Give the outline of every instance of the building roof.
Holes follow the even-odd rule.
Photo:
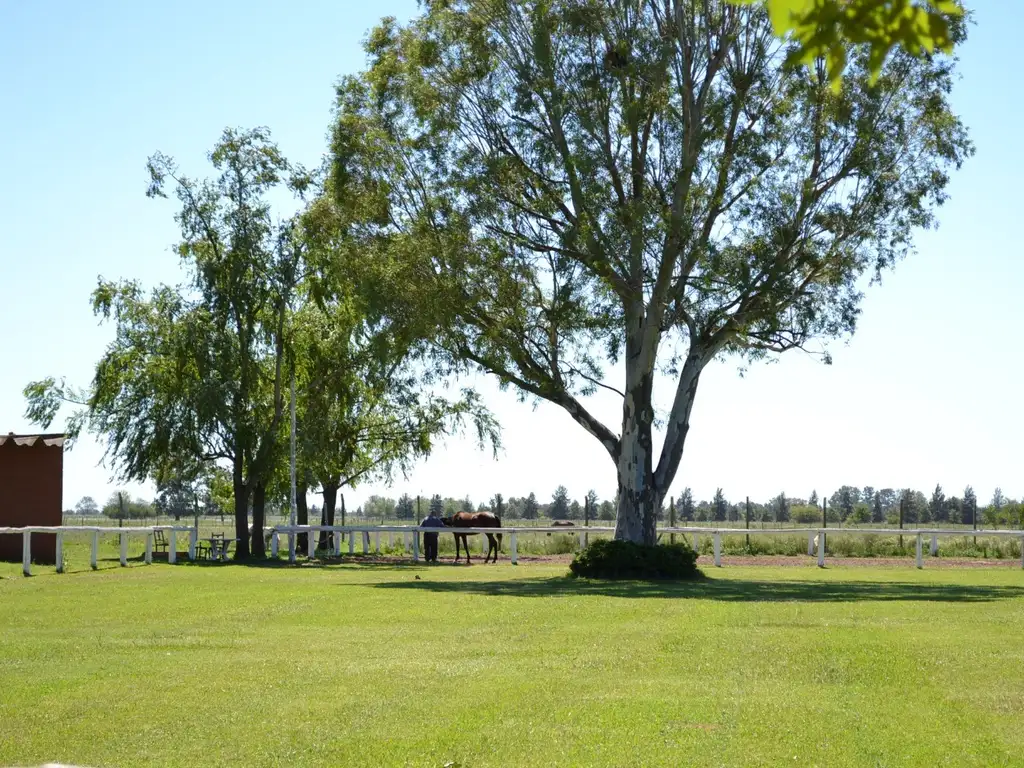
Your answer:
[[[7,441],[13,441],[14,445],[19,446],[34,446],[40,439],[45,447],[63,447],[67,435],[60,433],[56,433],[25,435],[17,435],[12,432],[6,435],[0,434],[0,446],[4,445]]]

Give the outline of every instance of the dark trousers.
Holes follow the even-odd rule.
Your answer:
[[[435,533],[424,533],[424,538],[425,558],[428,562],[432,561],[436,563],[438,550],[438,538],[439,534]]]

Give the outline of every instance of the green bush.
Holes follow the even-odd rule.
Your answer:
[[[690,580],[702,578],[703,574],[696,566],[697,556],[690,546],[683,544],[660,544],[653,546],[646,546],[627,541],[602,539],[594,541],[574,558],[570,565],[571,575],[578,577],[613,579],[673,580]]]

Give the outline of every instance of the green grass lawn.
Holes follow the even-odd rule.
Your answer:
[[[28,765],[57,760],[96,767],[153,765],[670,766],[694,765],[779,766],[1023,765],[1024,756],[1024,574],[1014,569],[812,568],[709,568],[709,582],[678,586],[580,583],[564,578],[565,565],[388,566],[363,564],[322,567],[198,565],[118,567],[106,561],[99,570],[22,578],[16,565],[0,565],[0,765]]]

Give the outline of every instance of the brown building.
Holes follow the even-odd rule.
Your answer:
[[[0,527],[57,526],[62,525],[62,487],[64,434],[15,435],[11,433],[6,435],[0,434]],[[56,534],[35,534],[31,535],[32,561],[44,564],[55,564]],[[0,561],[20,562],[22,558],[22,535],[0,535]]]

